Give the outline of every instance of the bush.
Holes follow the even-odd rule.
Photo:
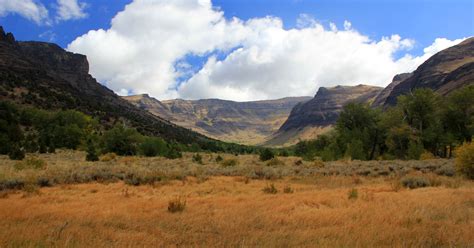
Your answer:
[[[471,179],[474,179],[474,143],[470,142],[471,143],[466,143],[456,149],[455,154],[456,158],[455,162],[457,170],[462,174],[466,176]]]
[[[192,160],[194,162],[202,165],[203,164],[202,157],[199,153],[197,153],[193,155]]]
[[[87,150],[86,161],[93,161],[91,162],[97,161],[99,160],[95,147],[92,141],[90,140],[88,140],[87,145]]]
[[[218,155],[215,160],[218,164],[220,162],[224,160],[223,159],[220,155]]]
[[[358,190],[354,188],[352,189],[348,192],[348,199],[350,200],[354,200],[358,198]]]
[[[273,183],[269,185],[267,185],[261,190],[265,193],[270,194],[277,194],[278,192],[277,188],[275,187]]]
[[[275,157],[276,158],[273,158],[266,163],[267,166],[277,166],[284,165],[284,162]]]
[[[140,153],[145,156],[148,157],[160,156],[164,156],[168,153],[168,148],[166,143],[163,139],[155,137],[147,137],[140,145]]]
[[[107,153],[101,156],[100,157],[100,161],[105,162],[107,162],[115,160],[117,157],[117,155],[116,154],[112,152],[113,153]]]
[[[184,211],[184,210],[186,206],[186,199],[185,199],[181,197],[177,197],[169,201],[168,206],[168,211],[172,213],[180,212]]]
[[[223,161],[222,161],[221,165],[224,167],[232,167],[238,165],[238,160],[236,159],[227,159]]]
[[[268,148],[263,150],[260,153],[260,160],[263,161],[267,161],[274,158],[275,156],[273,152],[269,149]]]
[[[288,185],[284,187],[283,192],[289,194],[293,193],[295,191],[291,188],[292,187]]]
[[[134,155],[137,153],[137,149],[142,139],[142,137],[136,129],[127,128],[122,125],[118,124],[113,128],[104,133],[103,139],[104,147],[106,152],[113,152],[121,156]]]
[[[14,166],[15,170],[34,169],[46,169],[47,165],[47,163],[43,160],[38,158],[32,157],[20,162],[17,162]]]
[[[430,187],[431,185],[431,183],[429,179],[425,177],[419,176],[406,176],[402,178],[401,181],[402,186],[412,189],[414,189],[424,187]]]
[[[426,160],[435,159],[435,157],[432,153],[428,151],[424,151],[420,156],[420,158],[418,159],[422,160]]]
[[[181,151],[180,151],[176,148],[175,147],[171,147],[166,154],[165,157],[169,159],[175,159],[182,158],[182,155]]]
[[[25,157],[25,153],[23,149],[22,149],[17,145],[13,145],[9,153],[8,154],[10,159],[13,160],[23,160]]]

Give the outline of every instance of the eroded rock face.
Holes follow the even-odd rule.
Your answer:
[[[393,89],[395,87],[405,80],[412,76],[414,74],[410,73],[403,73],[401,74],[397,74],[393,79],[391,83],[379,93],[372,104],[373,107],[378,107],[383,106]]]
[[[173,100],[159,101],[145,94],[141,95],[123,97],[135,105],[147,110],[154,114],[177,124],[218,139],[246,144],[256,144],[262,142],[268,136],[276,132],[281,125],[287,118],[292,108],[298,103],[310,100],[312,97],[293,97],[275,100],[244,102],[236,102],[217,99],[187,100],[177,99]]]
[[[383,88],[374,86],[362,85],[355,86],[338,86],[330,88],[320,87],[314,98],[309,101],[296,105],[291,112],[288,118],[275,134],[270,137],[263,145],[275,146],[290,145],[297,143],[299,140],[310,139],[314,139],[317,135],[328,131],[333,124],[335,124],[344,105],[351,102],[366,103],[371,103],[377,95],[381,92]]]
[[[96,117],[105,125],[111,125],[117,121],[124,121],[136,128],[144,134],[160,136],[168,140],[173,140],[184,143],[191,143],[208,142],[208,138],[184,128],[180,127],[135,106],[117,95],[113,91],[98,83],[89,73],[89,66],[86,56],[67,52],[55,44],[40,42],[16,42],[12,34],[6,34],[0,27],[0,93],[0,100],[7,100],[21,104],[32,105],[39,108],[48,109],[74,109]]]
[[[287,121],[282,126],[278,131],[285,131],[293,129],[301,129],[310,126],[318,126],[322,127],[332,125],[336,122],[340,112],[344,105],[350,102],[370,102],[382,91],[381,87],[362,85],[356,86],[338,86],[330,88],[321,87],[313,99],[305,103],[299,104],[293,109]]]
[[[417,88],[430,88],[442,95],[446,95],[455,90],[470,84],[474,84],[474,38],[469,38],[458,45],[448,48],[434,55],[421,65],[413,72],[411,76],[394,86],[391,90],[383,104],[385,106],[392,106],[396,104],[398,96],[405,94]]]

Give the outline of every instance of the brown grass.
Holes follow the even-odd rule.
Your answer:
[[[468,181],[460,188],[431,187],[413,190],[401,189],[398,193],[392,190],[389,182],[381,178],[367,180],[357,185],[358,199],[348,199],[347,193],[354,188],[352,177],[339,177],[316,179],[314,183],[295,180],[279,180],[272,182],[281,191],[290,181],[295,193],[264,194],[261,189],[269,182],[258,180],[246,184],[231,177],[214,177],[200,184],[192,180],[171,182],[167,185],[130,187],[122,183],[73,185],[40,189],[40,193],[27,196],[22,192],[12,193],[7,197],[0,199],[0,247],[19,246],[33,247],[42,246],[60,246],[98,247],[111,246],[129,247],[182,246],[218,247],[240,246],[281,247],[293,246],[308,247],[378,247],[382,246],[401,247],[436,247],[445,246],[468,247],[474,245],[474,184]],[[169,200],[178,195],[186,198],[186,208],[179,214],[168,213]]]
[[[55,155],[37,155],[48,164],[46,168],[15,170],[14,163],[0,156],[0,181],[24,180],[24,188],[0,191],[0,247],[249,247],[470,247],[474,242],[474,182],[458,177],[439,176],[435,174],[439,169],[451,170],[452,161],[439,160],[415,161],[378,161],[368,162],[352,161],[325,163],[323,167],[315,167],[312,161],[294,165],[298,158],[279,158],[285,163],[279,166],[267,166],[255,156],[220,155],[225,159],[237,159],[238,165],[225,167],[215,162],[212,155],[203,154],[204,166],[192,163],[192,154],[186,154],[182,159],[170,160],[159,158],[118,157],[106,162],[85,162],[83,153],[61,151]],[[407,177],[426,178],[431,186],[411,190],[403,187],[401,180]],[[74,181],[61,182],[62,178],[72,179],[71,174],[91,179],[78,184]],[[35,184],[38,178],[52,180],[52,187],[41,187]],[[101,180],[101,172],[124,177],[113,180]],[[274,184],[276,194],[267,194],[262,189]],[[135,183],[151,181],[153,177],[166,177],[167,180],[150,183]],[[183,205],[178,214],[168,210],[170,206]]]

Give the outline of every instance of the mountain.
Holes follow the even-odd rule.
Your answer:
[[[124,98],[138,107],[147,110],[153,114],[176,124],[193,130],[207,136],[226,141],[244,144],[257,144],[262,142],[269,136],[276,132],[287,118],[292,108],[299,103],[307,101],[312,97],[292,97],[275,100],[246,102],[238,102],[215,99],[193,100],[184,100],[180,99],[160,101],[145,94],[143,95],[129,96]]]
[[[384,105],[385,102],[391,93],[395,86],[399,85],[399,84],[413,75],[412,73],[404,73],[394,76],[394,77],[391,83],[379,93],[371,105],[375,107]]]
[[[474,84],[474,36],[455,46],[451,47],[439,52],[430,58],[421,65],[407,78],[400,82],[396,82],[395,85],[389,85],[390,91],[387,95],[385,102],[378,98],[376,106],[391,106],[396,105],[397,97],[401,95],[406,94],[417,88],[430,88],[442,95],[446,95],[455,90],[467,85]]]
[[[314,98],[307,102],[296,105],[291,112],[288,118],[273,137],[266,142],[265,145],[274,146],[293,144],[297,142],[301,139],[313,138],[329,129],[332,125],[336,123],[338,116],[344,105],[350,102],[365,102],[369,103],[373,101],[378,94],[384,89],[379,87],[364,85],[358,85],[356,86],[338,86],[330,88],[320,87]]]
[[[7,33],[0,26],[0,100],[14,101],[18,104],[32,105],[39,108],[48,109],[74,109],[96,117],[105,125],[111,125],[118,120],[122,120],[137,128],[141,132],[148,135],[160,136],[168,140],[174,140],[182,143],[205,142],[210,141],[207,137],[178,126],[137,107],[117,95],[112,91],[97,82],[89,73],[89,66],[86,56],[67,52],[55,44],[40,42],[20,42],[15,40],[13,34]]]

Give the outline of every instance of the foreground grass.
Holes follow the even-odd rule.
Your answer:
[[[179,160],[168,160],[160,158],[115,158],[109,161],[93,163],[83,162],[83,153],[64,151],[57,154],[38,156],[44,163],[35,163],[32,169],[0,157],[0,182],[24,180],[22,189],[2,189],[0,198],[0,247],[104,247],[108,246],[129,247],[183,246],[216,247],[381,247],[470,247],[474,242],[474,182],[457,177],[443,176],[452,173],[452,160],[362,162],[336,162],[332,163],[298,162],[298,158],[281,158],[279,162],[266,163],[258,161],[257,156],[239,156],[223,155],[223,162],[215,162],[216,155],[203,155],[203,165],[192,162],[192,153]],[[180,199],[186,204],[176,211],[169,211],[170,203]],[[38,187],[38,178],[51,180],[51,187]],[[425,186],[424,188],[408,189],[411,185]],[[238,163],[223,163],[234,158]]]
[[[375,179],[364,179],[356,185],[351,177],[332,176],[316,179],[311,183],[288,179],[272,181],[279,192],[275,194],[266,194],[261,190],[269,183],[263,180],[246,181],[239,177],[214,177],[201,183],[193,177],[185,181],[173,181],[165,185],[132,187],[122,183],[70,185],[43,189],[34,194],[18,192],[10,194],[0,201],[0,247],[24,246],[29,247],[69,246],[92,247],[117,246],[137,247],[144,246],[190,246],[213,247],[244,246],[282,247],[290,246],[323,247],[376,247],[380,246],[403,247],[437,247],[444,246],[467,247],[474,245],[474,185],[467,181],[460,188],[433,187],[413,190],[403,189],[395,192],[390,183],[381,178]],[[180,213],[167,212],[168,202],[178,196],[186,197],[186,209]],[[353,189],[357,189],[358,197],[349,199],[348,194]],[[293,188],[293,193],[286,194],[281,190],[289,185]]]

